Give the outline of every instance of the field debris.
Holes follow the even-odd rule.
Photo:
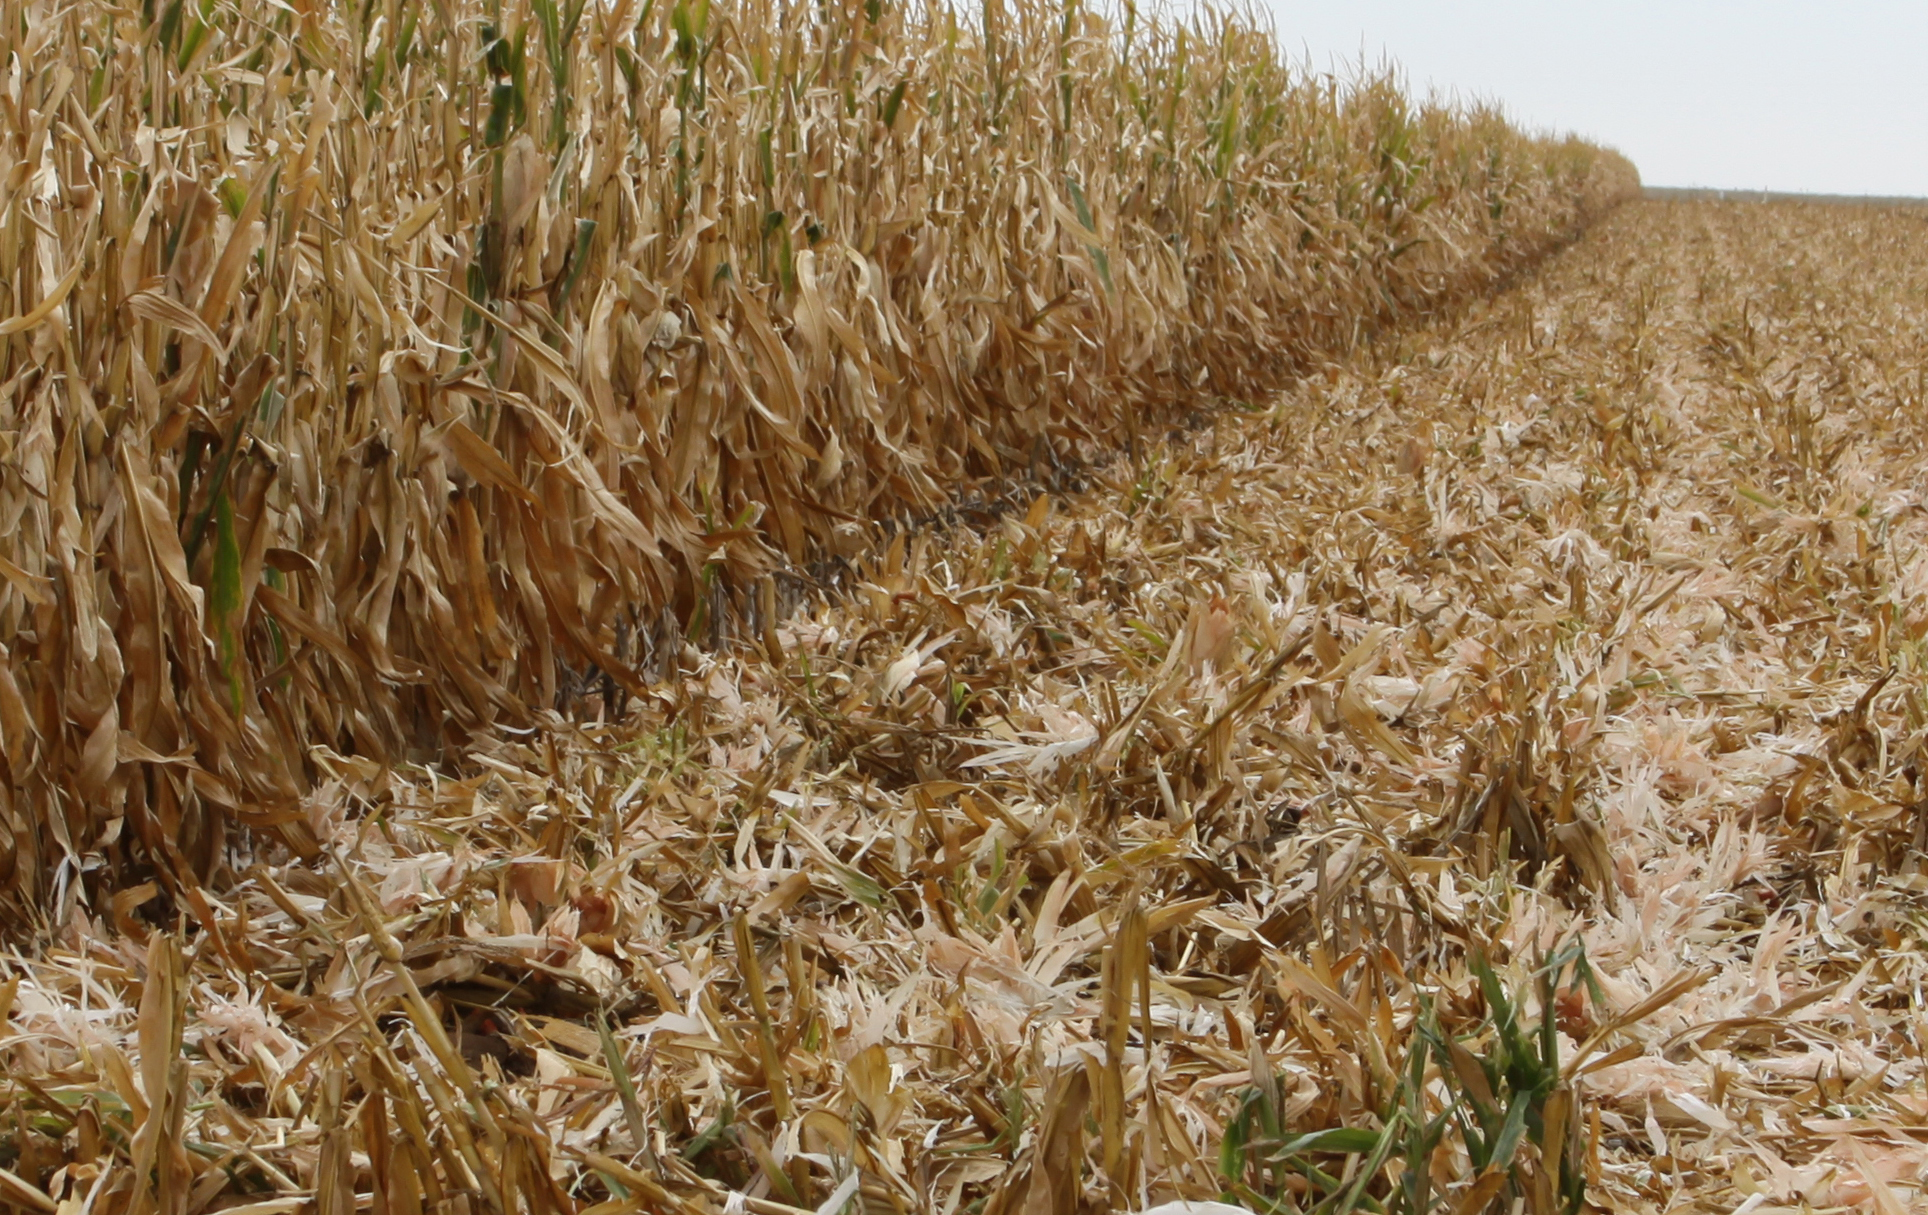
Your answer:
[[[1254,1111],[1384,1205],[1400,1162],[1360,1154],[1404,1095],[1423,1116],[1489,1082],[1506,1023],[1554,1047],[1530,1143],[1500,1177],[1449,1136],[1426,1166],[1442,1209],[1561,1211],[1560,1177],[1602,1211],[1904,1211],[1920,1206],[1928,1109],[1917,1020],[1922,912],[1921,639],[1928,627],[1921,437],[1919,220],[1909,214],[1802,205],[1630,203],[1513,290],[1323,366],[1273,401],[1216,412],[1009,514],[884,538],[830,587],[729,651],[684,650],[678,679],[475,743],[465,779],[314,749],[328,777],[300,808],[322,854],[308,863],[271,852],[167,930],[149,920],[152,885],[74,909],[56,946],[3,964],[0,1193],[22,1210],[531,1210],[1080,1212],[1269,1196],[1294,1208],[1322,1183],[1225,1166],[1227,1135]],[[1445,1061],[1400,1079],[1427,1032]]]
[[[1268,1215],[1901,1212],[1928,1207],[1928,1085],[1920,1036],[1928,590],[1918,212],[1630,198],[1638,175],[1609,150],[1521,134],[1491,110],[1413,102],[1390,77],[1337,82],[1283,64],[1272,35],[1230,10],[1171,19],[1034,3],[803,5],[754,1],[0,4],[0,880],[0,1208],[64,1215],[527,1213],[1073,1215],[1225,1209]]]
[[[1211,397],[1259,398],[1304,361],[1514,272],[1638,186],[1624,158],[1580,141],[1532,138],[1489,109],[1413,102],[1390,75],[1339,81],[1287,65],[1271,32],[1229,9],[1159,17],[1026,0],[967,6],[750,0],[382,0],[350,5],[238,0],[0,1],[0,508],[0,902],[26,936],[62,923],[72,905],[155,882],[171,905],[228,882],[231,838],[246,831],[319,856],[300,804],[327,775],[315,749],[457,770],[475,738],[539,728],[543,712],[672,679],[686,637],[711,649],[793,603],[791,573],[862,551],[866,524],[930,516],[1125,447]]]

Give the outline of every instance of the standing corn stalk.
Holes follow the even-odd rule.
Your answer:
[[[134,863],[178,891],[211,874],[236,826],[313,847],[301,802],[329,751],[392,763],[441,759],[491,725],[527,723],[557,701],[559,670],[595,667],[634,693],[645,685],[627,622],[652,619],[667,663],[774,569],[834,549],[837,524],[932,508],[981,479],[1022,476],[1117,445],[1174,408],[1260,392],[1314,351],[1355,343],[1386,319],[1492,279],[1633,186],[1625,161],[1587,145],[1527,139],[1492,113],[1410,103],[1388,78],[1343,84],[1284,66],[1271,36],[1233,13],[1115,24],[1075,4],[864,5],[556,0],[328,5],[247,0],[155,0],[133,7],[0,0],[0,285],[0,531],[0,888],[53,921],[89,871]]]

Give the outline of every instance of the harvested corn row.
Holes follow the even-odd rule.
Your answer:
[[[1231,1194],[1254,1210],[1452,1212],[1911,1210],[1927,1160],[1918,995],[1924,974],[1922,637],[1928,636],[1928,520],[1920,465],[1927,270],[1919,215],[1816,208],[1632,203],[1514,290],[1318,367],[1257,411],[1225,410],[1087,473],[1088,485],[973,525],[901,534],[748,644],[699,652],[612,722],[595,712],[477,739],[460,774],[331,754],[304,810],[324,855],[312,863],[272,850],[184,907],[151,882],[76,905],[53,943],[0,969],[0,1201],[38,1210],[469,1211],[904,1211],[1080,1214]]]
[[[870,521],[920,516],[1017,479],[1041,482],[1212,401],[1255,398],[1294,366],[1517,267],[1637,184],[1625,161],[1588,145],[1525,138],[1491,112],[1412,103],[1386,78],[1343,83],[1282,66],[1273,38],[1242,18],[1212,11],[1183,22],[1002,2],[968,13],[933,5],[537,0],[288,5],[275,0],[154,0],[135,7],[0,0],[0,499],[7,513],[0,545],[0,885],[30,933],[63,922],[76,899],[151,878],[179,901],[229,863],[237,832],[266,833],[306,854],[318,845],[301,803],[338,754],[389,764],[453,761],[491,728],[528,728],[590,687],[639,695],[676,672],[682,645],[762,632],[772,576],[861,550]]]

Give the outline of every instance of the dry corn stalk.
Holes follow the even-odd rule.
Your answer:
[[[1232,1181],[1308,1206],[1564,1211],[1577,1195],[1603,1210],[1907,1208],[1925,1163],[1916,991],[1923,982],[1921,676],[1928,519],[1918,500],[1924,270],[1910,213],[1634,205],[1505,295],[1400,331],[1297,382],[1262,414],[1228,412],[1094,471],[1089,486],[974,525],[904,536],[857,561],[847,592],[772,618],[759,646],[699,655],[616,723],[567,723],[476,740],[469,775],[327,755],[314,825],[339,862],[276,855],[171,907],[151,881],[78,907],[55,942],[0,960],[0,1191],[15,1206],[120,1213],[160,1191],[137,1129],[182,1114],[169,1200],[188,1208],[570,1211],[1094,1210],[1218,1196]],[[1473,1120],[1413,1158],[1396,1149],[1452,1102]],[[1509,1156],[1487,1126],[1524,1091],[1539,1093]]]
[[[1281,66],[1272,38],[1231,14],[1120,25],[1074,5],[858,6],[557,1],[291,6],[265,1],[65,5],[1,2],[0,299],[0,647],[0,886],[49,923],[85,879],[146,871],[176,890],[213,871],[234,828],[270,830],[301,850],[315,842],[301,801],[329,752],[393,763],[454,757],[481,730],[540,718],[592,670],[632,694],[675,664],[684,639],[719,640],[769,571],[848,550],[856,522],[931,510],[981,481],[1034,476],[1132,438],[1194,401],[1252,395],[1300,360],[1513,267],[1632,186],[1629,166],[1598,148],[1526,139],[1489,112],[1413,104],[1386,78],[1342,84]]]

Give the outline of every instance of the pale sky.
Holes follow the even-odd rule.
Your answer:
[[[1273,13],[1283,48],[1321,68],[1389,57],[1405,69],[1409,87],[1423,93],[1429,86],[1497,101],[1523,125],[1576,133],[1618,148],[1638,165],[1646,184],[1858,194],[1928,196],[1928,2],[1884,0],[1635,0],[1587,3],[1529,3],[1522,0],[1252,0]]]

